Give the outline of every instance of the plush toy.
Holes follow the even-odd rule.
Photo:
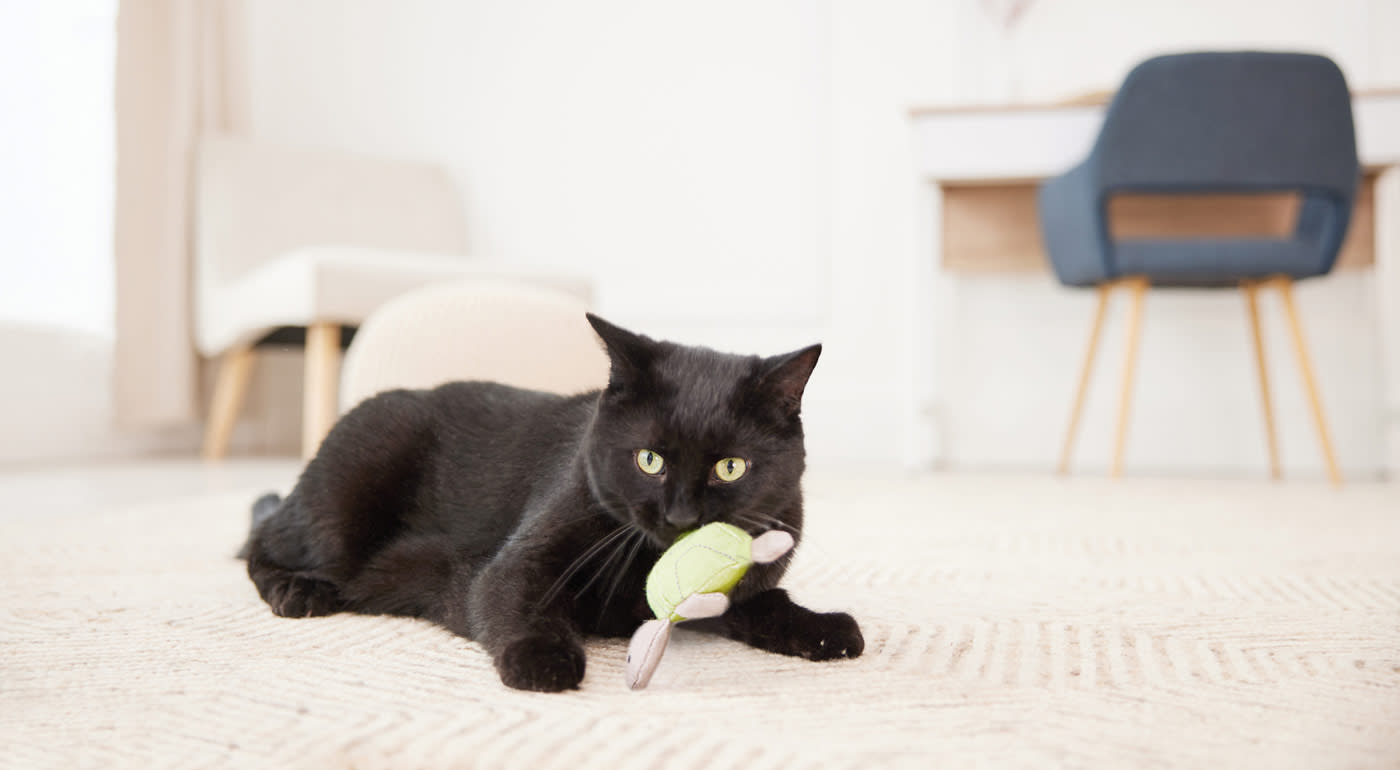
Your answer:
[[[735,526],[716,521],[684,534],[661,555],[646,581],[646,599],[657,618],[643,624],[633,636],[629,646],[626,669],[627,683],[633,690],[646,687],[669,641],[672,626],[681,621],[720,616],[729,608],[728,594],[754,563],[768,563],[779,559],[794,546],[794,538],[781,530],[769,531],[755,538]]]

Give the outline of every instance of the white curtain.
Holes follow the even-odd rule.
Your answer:
[[[120,0],[117,21],[116,102],[116,182],[114,229],[116,302],[114,368],[114,405],[117,424],[129,427],[153,427],[185,424],[199,419],[200,362],[193,348],[191,332],[191,227],[194,157],[201,135],[243,131],[247,123],[244,68],[239,27],[243,17],[237,0]]]

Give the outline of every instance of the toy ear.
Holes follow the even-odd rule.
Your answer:
[[[791,534],[781,530],[771,530],[754,539],[751,545],[751,557],[754,562],[762,564],[776,561],[791,550],[795,544],[795,540]]]
[[[650,620],[645,623],[635,632],[629,645],[626,666],[626,676],[628,687],[634,690],[646,688],[669,642],[672,624],[664,620]]]

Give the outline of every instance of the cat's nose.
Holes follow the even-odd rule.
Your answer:
[[[665,516],[666,522],[672,526],[683,529],[688,528],[696,524],[699,519],[699,513],[694,509],[688,506],[672,506],[667,512]]]

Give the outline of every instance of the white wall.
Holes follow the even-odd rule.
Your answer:
[[[0,2],[0,362],[0,463],[49,461],[183,450],[196,446],[196,431],[164,431],[154,435],[121,435],[112,427],[111,361],[114,301],[111,237],[113,193],[113,75],[116,0],[73,0],[60,3]]]
[[[58,326],[111,337],[114,302],[111,252],[113,125],[112,69],[116,0],[77,0],[63,3],[0,2],[0,148],[0,270],[0,320]]]
[[[638,2],[341,2],[321,0],[296,4],[252,3],[254,130],[270,138],[441,160],[453,166],[465,197],[472,251],[529,262],[598,269],[610,305],[638,316],[706,322],[716,316],[710,309],[675,302],[666,279],[683,276],[685,287],[715,299],[737,320],[787,318],[801,301],[824,294],[826,272],[809,268],[828,252],[825,158],[825,22],[809,2],[670,4]]]
[[[653,334],[734,349],[773,352],[821,338],[828,346],[808,394],[809,446],[817,462],[897,463],[918,441],[900,415],[917,362],[905,355],[914,319],[953,320],[966,334],[942,343],[940,380],[947,396],[945,459],[955,466],[1047,468],[1053,463],[1090,311],[1089,296],[1056,288],[1049,278],[954,280],[941,308],[901,290],[891,269],[925,259],[906,117],[911,104],[1053,98],[1113,86],[1136,60],[1159,51],[1195,47],[1301,47],[1333,55],[1358,87],[1400,83],[1400,61],[1390,44],[1398,13],[1386,0],[1292,0],[1261,6],[1249,0],[1125,3],[1112,0],[1040,0],[1008,31],[987,12],[1006,3],[827,0],[677,4],[637,0],[448,2],[428,0],[249,0],[254,132],[267,138],[441,161],[451,166],[464,193],[472,252],[528,263],[585,266],[598,273],[601,312]],[[1229,294],[1153,295],[1148,314],[1129,470],[1258,473],[1263,467],[1262,439],[1239,299]],[[1343,466],[1354,475],[1377,465],[1374,339],[1363,274],[1315,281],[1301,292]],[[1285,461],[1292,470],[1315,474],[1320,467],[1276,316],[1270,318]],[[1114,359],[1111,328],[1081,446],[1084,467],[1101,466],[1106,458]]]

